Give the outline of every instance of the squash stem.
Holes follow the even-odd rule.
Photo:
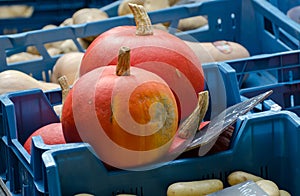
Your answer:
[[[133,14],[136,25],[136,35],[144,36],[145,35],[153,35],[152,23],[145,9],[142,5],[132,4],[134,3],[128,3],[128,5],[130,9]]]
[[[67,77],[64,75],[60,77],[59,76],[58,81],[60,86],[62,90],[62,104],[64,104],[64,102],[70,90],[70,86],[68,82]]]
[[[61,105],[63,106],[67,96],[70,90],[70,86],[66,76],[64,75],[58,78],[58,82],[61,88],[62,92],[62,103]],[[61,109],[59,113],[60,119],[61,120],[62,118],[62,114]]]
[[[119,76],[129,76],[130,74],[130,48],[124,46],[120,48],[118,56],[118,61],[116,69],[116,75]]]

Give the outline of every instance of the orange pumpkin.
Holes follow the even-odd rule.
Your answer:
[[[176,133],[178,124],[178,112],[175,98],[171,90],[165,81],[155,74],[146,70],[134,67],[130,68],[130,49],[123,46],[120,50],[117,66],[103,66],[93,70],[79,78],[67,96],[63,106],[62,115],[62,122],[64,134],[67,141],[72,142],[82,141],[87,142],[93,147],[100,159],[112,166],[120,168],[128,168],[147,165],[160,160],[168,150]]]
[[[108,65],[115,65],[117,62],[117,52],[122,45],[125,45],[131,48],[131,59],[132,65],[152,72],[158,75],[165,80],[176,96],[181,121],[190,115],[197,104],[197,96],[199,92],[203,91],[204,87],[204,76],[201,64],[198,58],[189,46],[184,41],[169,33],[158,29],[152,29],[152,25],[147,13],[143,7],[135,4],[130,4],[136,22],[136,26],[119,26],[111,29],[103,33],[96,38],[88,48],[82,60],[80,68],[80,76],[81,76],[98,67]]]
[[[60,144],[64,144],[66,143],[62,129],[62,127],[61,123],[50,123],[50,124],[43,126],[32,133],[27,139],[23,146],[30,155],[31,153],[31,149],[32,137],[37,136],[41,136],[45,144],[49,145]]]

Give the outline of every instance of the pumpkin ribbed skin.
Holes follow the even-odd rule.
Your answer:
[[[116,66],[105,66],[95,69],[82,76],[75,84],[69,93],[64,103],[62,114],[62,122],[64,134],[67,142],[75,142],[82,141],[90,143],[103,161],[115,167],[129,167],[147,163],[158,159],[166,153],[176,133],[178,124],[178,112],[175,98],[172,92],[166,83],[159,77],[151,72],[146,71],[142,69],[131,67],[129,76],[119,76],[115,74],[116,70]],[[136,152],[145,152],[138,155],[142,157],[139,161],[134,158]],[[127,158],[123,157],[125,152]],[[132,155],[132,160],[129,159]]]

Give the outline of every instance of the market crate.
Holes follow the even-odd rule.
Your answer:
[[[1,97],[1,106],[2,116],[0,116],[3,126],[3,130],[1,130],[2,140],[3,145],[0,150],[7,152],[0,156],[1,162],[6,162],[6,168],[2,168],[2,173],[7,176],[7,185],[12,193],[21,193],[24,195],[42,195],[47,194],[48,189],[46,175],[41,159],[42,153],[52,148],[65,148],[70,144],[54,145],[46,145],[40,140],[36,140],[32,154],[28,154],[23,145],[28,137],[41,126],[54,122],[59,122],[59,118],[51,107],[61,102],[61,90],[55,90],[45,93],[38,89],[9,93]],[[236,78],[234,70],[229,67],[225,67],[219,68],[216,63],[211,65],[203,65],[206,82],[206,88],[210,93],[210,107],[207,118],[218,114],[226,108],[240,102],[240,96],[238,91]]]
[[[300,14],[295,12],[293,13],[290,11],[294,8],[300,6],[300,1],[298,0],[268,0],[266,1],[270,2],[273,7],[272,9],[279,13],[282,20],[288,21],[296,27],[300,28],[299,22],[300,22],[298,18],[299,18]],[[274,31],[278,34],[284,39],[285,38],[286,38],[294,43],[292,44],[298,44],[299,46],[299,38],[298,40],[292,35],[288,32],[287,32],[283,29],[279,29],[279,31]],[[273,31],[274,27],[273,25],[270,25],[270,30]]]
[[[300,180],[299,165],[300,160],[298,154],[300,134],[300,120],[298,116],[288,111],[275,112],[269,111],[258,113],[248,114],[239,119],[237,123],[238,127],[236,131],[229,150],[214,154],[201,157],[187,158],[173,161],[161,167],[152,170],[140,171],[131,171],[119,170],[109,171],[95,155],[88,145],[48,151],[42,155],[46,168],[48,179],[49,195],[61,196],[74,195],[80,193],[87,193],[97,195],[115,195],[121,193],[126,193],[146,196],[159,195],[166,195],[167,187],[172,183],[180,181],[188,181],[215,178],[222,180],[226,187],[226,177],[232,172],[238,170],[243,170],[273,181],[277,184],[280,189],[284,189],[288,191],[293,195],[300,195],[300,189],[298,185]]]
[[[51,24],[58,25],[62,23],[66,19],[71,17],[74,12],[82,8],[92,7],[95,8],[101,8],[105,6],[114,2],[114,0],[84,0],[80,1],[68,0],[58,0],[54,1],[48,0],[44,1],[40,0],[9,0],[5,1],[0,1],[0,6],[13,6],[18,5],[27,6],[33,9],[32,14],[27,17],[5,18],[0,18],[0,23],[2,24],[0,27],[0,33],[1,35],[18,33],[40,29],[46,25]]]
[[[274,102],[265,102],[266,109],[270,109],[271,105],[276,103],[284,109],[292,111],[299,115],[300,115],[300,51],[296,50],[292,51],[271,54],[269,55],[261,55],[254,57],[246,59],[225,62],[218,64],[221,66],[228,65],[235,70],[241,95],[247,98],[257,95],[268,90],[273,90],[273,93],[268,97]]]
[[[195,41],[213,41],[222,39],[239,42],[247,48],[252,55],[285,51],[293,49],[289,45],[267,31],[264,24],[266,18],[273,23],[276,28],[284,29],[288,32],[298,32],[297,28],[291,28],[277,18],[277,13],[270,14],[267,7],[261,6],[253,0],[213,0],[202,2],[177,6],[162,10],[150,12],[149,15],[153,24],[165,22],[170,22],[169,32],[183,39]],[[47,187],[44,186],[45,180],[45,174],[42,169],[38,175],[34,173],[31,165],[35,157],[40,158],[40,156],[29,156],[24,150],[22,146],[25,137],[29,135],[32,131],[46,123],[50,123],[47,116],[42,122],[33,123],[32,119],[41,117],[22,113],[21,107],[29,108],[22,104],[23,101],[15,105],[13,99],[18,100],[25,96],[27,101],[31,102],[31,92],[35,98],[32,105],[40,107],[37,103],[42,104],[52,116],[53,120],[57,120],[49,104],[47,99],[53,104],[51,99],[56,96],[58,92],[54,92],[43,94],[39,91],[26,91],[1,97],[0,119],[1,127],[0,131],[2,139],[0,144],[2,155],[0,158],[2,162],[7,163],[0,166],[1,177],[6,180],[8,185],[13,193],[21,193],[23,189],[31,193],[42,193],[47,192]],[[99,34],[113,27],[121,25],[133,25],[134,21],[131,15],[119,17],[115,16],[119,0],[108,5],[101,8],[107,12],[111,17],[102,21],[47,30],[38,30],[10,35],[0,35],[0,71],[11,69],[19,70],[32,75],[35,79],[50,81],[51,70],[56,61],[59,56],[50,56],[43,45],[46,43],[70,39],[75,43],[79,51],[84,51],[77,39],[80,38]],[[225,81],[226,90],[220,90],[220,83],[217,83],[218,94],[226,92],[228,99],[224,101],[224,96],[212,96],[218,99],[210,103],[215,103],[225,102],[227,106],[231,105],[240,101],[239,93],[236,89],[236,79],[230,80],[231,76],[224,74],[228,67],[220,68],[222,79],[215,80],[219,82]],[[184,32],[175,32],[179,19],[198,15],[204,15],[208,17],[208,25],[202,28]],[[24,50],[29,46],[35,46],[38,50],[42,57],[41,59],[10,64],[7,63],[6,58],[10,55]],[[214,113],[211,116],[215,115],[223,109],[222,107],[218,109],[216,103]],[[41,111],[37,109],[35,114],[40,114]],[[35,185],[28,186],[32,181]],[[212,80],[217,79],[212,75]],[[22,117],[22,119],[18,119],[17,116]],[[45,150],[51,148],[46,146]],[[55,104],[59,103],[56,99]],[[27,134],[22,135],[23,131]],[[209,76],[206,77],[210,81]],[[21,172],[25,172],[24,176]],[[30,127],[23,127],[25,125]]]
[[[40,145],[38,150],[33,150],[31,157],[20,144],[20,140],[22,144],[23,144],[28,136],[37,128],[52,122],[59,122],[59,119],[53,111],[52,105],[55,105],[61,102],[61,94],[60,90],[44,93],[37,89],[36,90],[15,92],[14,96],[4,95],[0,97],[1,101],[0,115],[1,123],[1,150],[2,153],[0,157],[1,163],[1,174],[2,180],[7,184],[7,189],[11,191],[11,194],[27,193],[30,186],[34,186],[36,191],[43,191],[43,186],[38,184],[41,180],[42,176],[42,172],[41,167],[35,158],[41,154],[45,150],[50,149],[57,146]],[[9,147],[15,145],[21,149],[22,155],[14,154],[13,149]],[[32,179],[28,177],[27,178],[28,172],[32,173]],[[27,183],[34,178],[35,182]],[[24,194],[27,195],[37,195],[30,192],[32,194]]]
[[[153,24],[170,22],[169,32],[183,39],[191,41],[211,42],[219,40],[224,40],[238,42],[248,49],[251,55],[279,52],[286,51],[298,48],[299,47],[292,47],[278,36],[270,33],[265,23],[266,19],[278,30],[282,29],[291,34],[297,34],[299,28],[292,27],[278,17],[276,12],[269,13],[270,7],[262,5],[254,0],[210,0],[196,3],[180,5],[161,10],[154,11],[149,13],[151,19]],[[32,73],[35,78],[42,79],[41,73],[47,73],[44,79],[49,80],[48,74],[51,70],[52,66],[59,56],[50,56],[43,44],[65,40],[72,40],[77,46],[79,51],[85,51],[76,38],[98,35],[107,30],[116,26],[125,25],[134,25],[134,21],[132,15],[120,16],[116,15],[117,8],[120,1],[117,1],[109,5],[102,7],[103,10],[109,13],[111,17],[102,21],[64,27],[60,27],[55,29],[30,31],[13,35],[6,35],[0,36],[0,71],[11,69],[23,70],[27,73]],[[8,65],[5,58],[20,51],[25,51],[28,46],[35,46],[41,55],[41,59],[30,62],[13,63]],[[198,15],[207,16],[208,20],[208,25],[197,29],[181,32],[176,31],[179,20],[181,19]],[[37,65],[46,63],[45,67]]]
[[[287,14],[288,11],[292,8],[300,5],[300,1],[298,0],[266,0],[269,2],[273,5],[277,7],[279,10],[285,14]]]

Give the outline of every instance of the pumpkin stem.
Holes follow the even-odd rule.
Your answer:
[[[209,99],[209,95],[208,91],[203,91],[198,94],[198,103],[196,107],[189,117],[181,124],[178,130],[178,136],[181,138],[186,139],[190,137],[195,134],[198,129],[201,122],[205,116],[206,112],[207,112]]]
[[[62,90],[62,102],[61,106],[63,106],[66,98],[70,90],[70,86],[68,82],[67,77],[64,75],[58,78],[58,82]],[[62,113],[60,109],[59,111],[60,121],[62,118]]]
[[[59,76],[58,81],[60,86],[62,90],[62,104],[64,104],[64,102],[70,90],[70,86],[68,82],[67,77],[64,75],[60,77]]]
[[[124,47],[124,46],[120,48],[118,56],[118,62],[116,68],[116,75],[119,76],[129,76],[130,74],[130,48],[128,47]]]
[[[128,5],[130,9],[133,14],[135,20],[136,26],[136,35],[153,35],[153,33],[152,24],[150,19],[145,9],[142,5],[132,4],[134,3],[128,3]]]

